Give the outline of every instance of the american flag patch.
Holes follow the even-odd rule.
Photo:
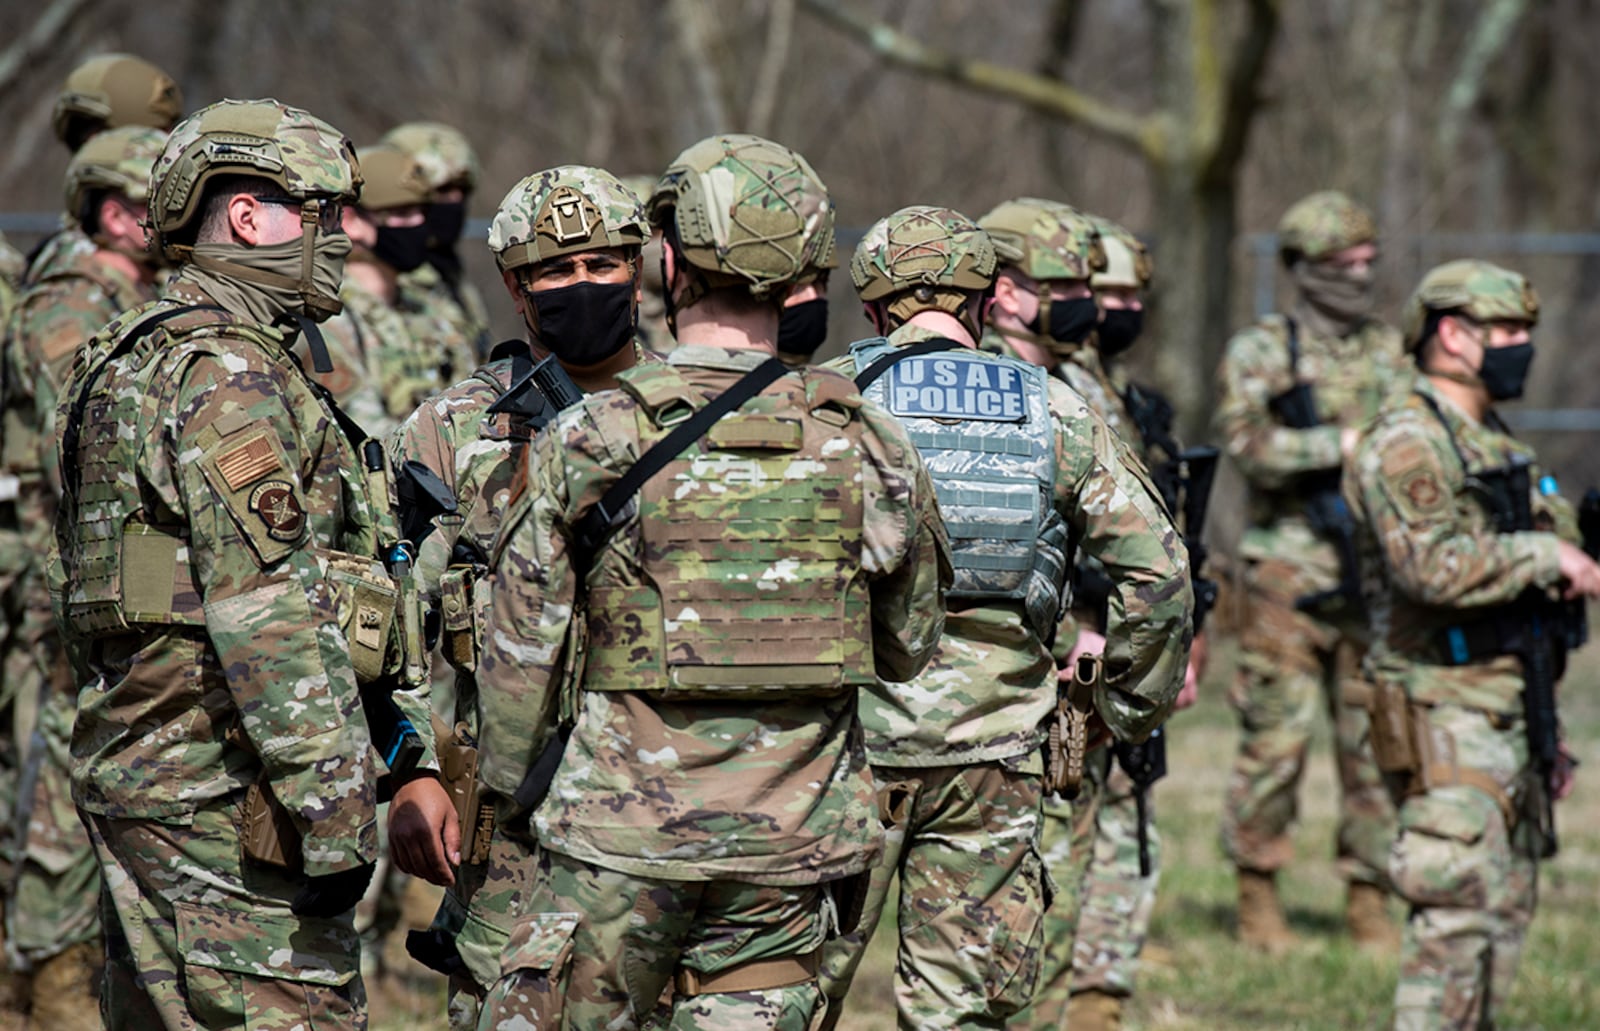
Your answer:
[[[216,462],[217,468],[231,490],[237,490],[280,468],[280,463],[267,435],[261,432],[218,456]]]

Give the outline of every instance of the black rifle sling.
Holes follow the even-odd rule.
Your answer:
[[[858,390],[864,390],[897,363],[905,359],[925,354],[960,349],[963,345],[946,337],[923,341],[900,347],[878,359],[857,375],[854,381]]]
[[[722,417],[742,405],[788,371],[788,367],[774,356],[753,369],[646,451],[578,522],[575,535],[576,549],[573,558],[573,568],[581,584],[594,557],[615,523],[641,487],[702,436]]]
[[[62,435],[62,458],[67,467],[63,469],[62,481],[65,488],[75,497],[81,484],[77,453],[87,406],[100,376],[111,363],[126,354],[141,340],[162,323],[188,313],[201,310],[212,310],[227,313],[226,309],[213,305],[183,305],[163,311],[154,312],[131,328],[108,355],[87,374],[83,386],[76,396]]]

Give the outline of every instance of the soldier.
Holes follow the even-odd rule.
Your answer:
[[[369,880],[376,851],[374,768],[357,684],[378,682],[392,668],[395,585],[373,561],[389,513],[371,498],[353,446],[290,354],[284,326],[308,331],[339,306],[336,293],[349,243],[340,229],[340,205],[355,197],[361,178],[349,139],[304,111],[264,101],[220,101],[177,125],[152,173],[149,222],[157,244],[180,269],[165,298],[120,316],[81,354],[58,412],[63,495],[57,527],[60,561],[51,584],[81,688],[73,741],[73,789],[105,877],[107,963],[100,1010],[107,1027],[291,1027],[314,1021],[364,1027],[364,997],[350,908]]]
[[[1395,889],[1409,904],[1394,1025],[1400,1028],[1489,1028],[1510,990],[1535,902],[1537,861],[1555,852],[1551,802],[1570,792],[1573,764],[1557,733],[1553,694],[1565,660],[1566,632],[1582,626],[1582,611],[1571,600],[1600,597],[1600,567],[1578,546],[1572,507],[1536,469],[1532,449],[1511,437],[1494,404],[1520,396],[1533,349],[1529,334],[1538,317],[1538,297],[1521,274],[1481,261],[1454,261],[1428,272],[1406,306],[1403,331],[1422,373],[1373,424],[1348,463],[1346,496],[1377,544],[1384,588],[1371,664],[1375,675],[1374,748],[1399,806],[1399,832],[1389,863]]]
[[[661,232],[654,229],[650,238],[643,247],[641,258],[641,284],[642,290],[638,317],[640,345],[662,355],[675,344],[666,319],[666,308],[661,279]],[[647,198],[653,191],[657,178],[653,175],[633,175],[621,178],[622,183],[642,198]]]
[[[995,302],[981,347],[1043,364],[1076,391],[1147,464],[1170,514],[1177,508],[1176,462],[1180,450],[1171,434],[1171,409],[1145,388],[1129,388],[1115,381],[1113,361],[1137,340],[1152,266],[1141,242],[1125,229],[1053,201],[1024,198],[1003,203],[979,220],[1003,255]],[[1020,1028],[1063,1024],[1086,1030],[1118,1026],[1123,1000],[1131,994],[1159,878],[1159,838],[1130,773],[1142,751],[1108,747],[1087,758],[1085,791],[1071,802],[1048,794],[1043,805],[1043,850],[1056,882],[1073,888],[1045,914],[1045,949],[1039,984],[1028,1007],[1010,1023]],[[1070,673],[1076,655],[1103,649],[1106,576],[1093,562],[1080,559],[1072,609],[1057,635],[1070,649],[1060,664]],[[1197,636],[1178,707],[1192,701],[1202,646]],[[1100,321],[1087,334],[1082,328],[1092,304]]]
[[[621,389],[586,399],[535,440],[499,546],[496,589],[480,678],[485,783],[501,797],[502,826],[529,804],[539,848],[516,867],[527,887],[481,1027],[639,1027],[671,985],[673,1027],[808,1028],[821,998],[815,984],[819,947],[849,910],[849,885],[875,851],[871,784],[856,718],[856,691],[877,673],[903,679],[920,671],[939,634],[949,556],[931,486],[907,437],[840,376],[811,368],[790,372],[773,357],[781,301],[803,270],[829,201],[803,158],[760,137],[727,134],[691,146],[666,171],[651,200],[651,218],[665,230],[665,287],[679,345],[668,358],[620,374]],[[540,773],[539,756],[559,756],[552,781]]]
[[[1242,737],[1227,790],[1221,834],[1224,849],[1238,871],[1240,940],[1275,953],[1294,944],[1276,891],[1276,872],[1290,859],[1298,790],[1317,710],[1324,707],[1334,724],[1341,797],[1337,850],[1340,873],[1348,883],[1346,922],[1354,941],[1377,948],[1392,947],[1398,936],[1385,908],[1388,848],[1393,838],[1393,813],[1370,755],[1360,667],[1368,639],[1353,529],[1338,494],[1340,461],[1391,390],[1406,377],[1398,332],[1371,315],[1377,230],[1367,211],[1339,192],[1312,193],[1289,208],[1279,226],[1280,255],[1297,289],[1294,311],[1268,317],[1231,338],[1217,374],[1219,401],[1213,425],[1249,485],[1250,523],[1238,547],[1249,610],[1240,639],[1240,669],[1231,701],[1241,721]]]
[[[7,934],[11,969],[29,975],[20,994],[40,1027],[95,1027],[93,993],[101,963],[98,866],[86,832],[71,801],[69,740],[76,700],[70,669],[57,637],[44,570],[60,487],[54,445],[55,410],[59,392],[77,352],[115,315],[155,298],[155,263],[145,244],[144,221],[150,172],[168,136],[163,130],[131,126],[102,132],[81,147],[68,168],[65,186],[66,211],[96,249],[72,252],[72,261],[53,270],[24,293],[6,337],[3,374],[4,472],[18,480],[0,546],[15,549],[25,569],[6,592],[5,609],[13,637],[6,642],[5,684],[24,736],[30,738],[23,783],[32,789],[17,805],[22,852],[8,885]]]
[[[857,342],[837,364],[904,423],[930,466],[953,543],[957,574],[943,640],[925,673],[915,678],[884,678],[862,697],[862,722],[888,829],[884,858],[875,867],[860,929],[828,950],[825,989],[830,999],[842,1003],[896,873],[901,879],[896,997],[902,1027],[999,1027],[1029,1000],[1039,967],[1049,883],[1038,848],[1046,720],[1056,712],[1054,638],[1074,541],[1102,562],[1113,580],[1104,678],[1091,688],[1102,725],[1121,737],[1142,738],[1164,720],[1181,681],[1191,613],[1184,549],[1138,464],[1082,399],[1033,365],[975,350],[998,270],[991,238],[964,216],[947,209],[912,206],[874,224],[855,251],[850,273],[875,328],[889,336]]]
[[[421,164],[399,148],[379,146],[360,151],[364,183],[359,204],[345,207],[342,225],[353,247],[339,295],[344,310],[329,321],[324,332],[331,369],[321,370],[306,338],[298,340],[295,351],[309,374],[329,390],[338,404],[375,438],[386,438],[418,405],[468,370],[438,337],[418,336],[421,326],[399,311],[400,277],[422,266],[427,252],[426,206],[430,192]]]
[[[444,340],[462,372],[488,359],[491,342],[487,307],[477,288],[465,278],[457,247],[465,225],[468,206],[481,174],[479,159],[462,132],[441,123],[420,121],[402,124],[388,131],[379,143],[400,148],[421,162],[431,191],[427,211],[428,243],[426,264],[402,276],[399,305],[416,332],[423,337]]]
[[[88,140],[104,130],[128,126],[142,126],[168,131],[183,114],[182,94],[175,81],[157,66],[131,54],[111,53],[88,58],[69,74],[55,103],[52,122],[56,135],[69,150],[75,152]],[[27,283],[35,282],[95,249],[76,227],[69,212],[62,229],[43,239],[28,256]]]
[[[512,482],[527,442],[553,419],[560,402],[531,387],[532,364],[553,354],[579,390],[589,392],[616,387],[618,375],[646,357],[629,319],[592,320],[595,309],[573,304],[581,295],[611,297],[610,308],[639,301],[640,248],[651,232],[639,198],[604,169],[564,165],[525,177],[504,197],[490,229],[490,242],[512,298],[524,316],[529,341],[510,341],[496,348],[497,357],[470,377],[422,405],[399,429],[390,444],[395,465],[415,460],[433,471],[457,499],[457,515],[441,519],[418,551],[417,574],[422,592],[441,612],[443,654],[457,672],[452,700],[444,713],[454,731],[447,748],[470,747],[477,734],[475,673],[491,586],[487,565],[509,501]],[[423,780],[402,790],[391,810],[390,829],[397,865],[434,883],[452,885],[430,935],[417,947],[420,960],[452,973],[451,1026],[475,1027],[478,1002],[497,977],[504,932],[486,943],[474,927],[458,942],[469,903],[478,913],[505,910],[509,899],[483,887],[484,863],[468,861],[458,884],[450,866],[461,864],[461,846],[456,809],[437,786]],[[468,813],[467,836],[477,829]]]

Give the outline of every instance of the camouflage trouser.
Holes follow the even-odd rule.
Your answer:
[[[1405,1030],[1488,1027],[1509,994],[1536,900],[1538,831],[1535,819],[1520,817],[1510,829],[1500,806],[1484,789],[1458,784],[1434,787],[1404,801],[1399,810],[1399,832],[1392,851],[1390,870],[1396,892],[1412,905],[1405,929],[1394,1027]],[[1435,738],[1450,734],[1460,764],[1490,775],[1515,798],[1522,798],[1521,813],[1533,810],[1526,797],[1543,789],[1526,790],[1533,784],[1522,720],[1495,719],[1478,710],[1438,705],[1429,716]]]
[[[0,836],[0,875],[10,880],[16,856],[16,840],[13,832],[20,758],[26,750],[27,738],[35,724],[39,704],[48,692],[51,672],[59,658],[60,651],[47,591],[34,543],[15,530],[0,526],[0,827],[8,831]]]
[[[450,976],[447,1010],[450,1031],[470,1031],[477,1027],[483,999],[501,975],[501,956],[518,916],[524,912],[535,888],[537,865],[530,846],[507,837],[497,825],[492,836],[487,860],[479,864],[464,864],[456,871],[456,883],[446,891],[431,927],[452,939],[457,957],[464,967]]]
[[[1394,812],[1371,755],[1364,699],[1368,690],[1359,673],[1365,645],[1353,628],[1315,618],[1294,609],[1294,599],[1313,588],[1301,570],[1289,562],[1252,559],[1245,568],[1250,610],[1240,637],[1240,669],[1230,701],[1241,719],[1242,737],[1229,781],[1221,831],[1223,849],[1237,867],[1269,873],[1283,867],[1293,854],[1289,834],[1298,811],[1298,791],[1318,710],[1327,711],[1334,726],[1337,768],[1341,792],[1336,848],[1341,875],[1348,881],[1388,887],[1387,858],[1394,831]]]
[[[1130,781],[1106,750],[1089,755],[1083,791],[1073,803],[1046,795],[1043,806],[1043,852],[1049,872],[1060,889],[1044,918],[1045,947],[1037,986],[1029,1004],[1007,1023],[1015,1031],[1066,1027],[1067,1008],[1071,993],[1093,989],[1124,997],[1131,994],[1139,955],[1147,935],[1159,868],[1159,839],[1152,824],[1149,842],[1153,871],[1149,878],[1139,876],[1136,805]]]
[[[663,997],[680,969],[708,979],[762,961],[797,960],[818,950],[830,926],[824,914],[825,889],[816,885],[780,887],[729,881],[696,882],[670,881],[626,875],[541,849],[536,885],[516,922],[501,961],[503,974],[488,992],[479,1025],[480,1031],[530,1031],[537,1028],[635,1028],[646,1025],[691,1031],[723,1031],[730,1028],[806,1031],[822,1000],[814,978],[780,987],[705,991],[699,994],[676,992],[669,1003]]]
[[[1041,778],[993,762],[966,766],[927,768],[874,767],[886,829],[883,857],[872,872],[863,914],[857,930],[829,944],[824,953],[823,989],[831,1002],[826,1028],[836,1020],[866,947],[877,928],[893,877],[900,876],[895,994],[901,1028],[998,1028],[1030,998],[1037,977],[1043,940],[1042,919],[1052,891],[1039,850]]]
[[[149,1029],[232,1028],[273,1031],[319,1027],[366,1028],[366,1000],[359,969],[359,942],[350,914],[328,919],[294,916],[288,906],[304,879],[243,859],[240,842],[242,793],[196,812],[190,826],[88,815],[90,834],[103,871],[102,913],[107,959],[100,1011],[106,1028]]]
[[[70,777],[70,736],[76,708],[74,695],[58,690],[51,693],[41,709],[23,783],[33,782],[32,796],[19,815],[26,815],[19,861],[11,887],[11,900],[6,913],[8,952],[13,969],[24,971],[78,943],[98,940],[100,933],[99,913],[100,869],[87,831],[72,800]]]

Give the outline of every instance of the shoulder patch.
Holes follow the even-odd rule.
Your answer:
[[[275,430],[266,419],[256,419],[223,438],[206,441],[202,430],[203,453],[198,461],[208,483],[264,567],[286,556],[305,534],[309,522],[298,494],[297,478]]]
[[[269,473],[282,467],[282,463],[268,432],[262,431],[250,435],[246,440],[220,451],[215,460],[217,468],[230,489],[237,491],[261,478]]]
[[[269,537],[280,542],[293,542],[298,540],[305,526],[305,513],[295,493],[293,485],[285,480],[274,479],[265,481],[251,491],[248,501],[248,509],[264,526]]]

